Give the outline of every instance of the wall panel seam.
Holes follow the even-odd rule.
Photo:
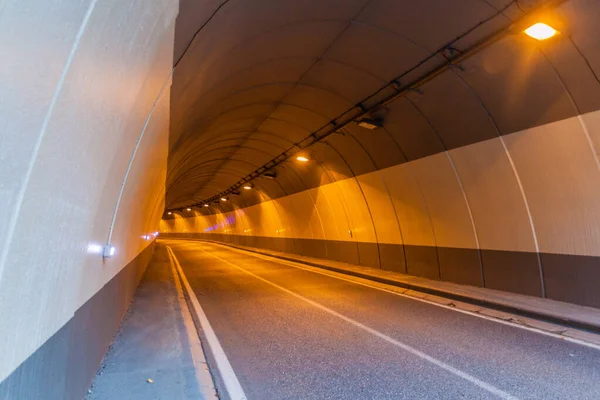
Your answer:
[[[109,231],[107,239],[107,245],[111,246],[112,237],[121,201],[128,179],[131,170],[139,148],[156,107],[165,92],[165,89],[170,86],[174,70],[172,69],[157,96],[147,116],[143,127],[141,131],[125,172],[117,199],[111,223],[109,227]]]
[[[375,237],[375,243],[378,243],[377,233],[372,215],[362,188],[358,180],[356,175],[352,169],[350,165],[341,153],[334,146],[330,145],[330,146],[339,156],[346,165],[352,175],[353,175],[350,179],[355,181],[360,191],[370,216],[372,226]],[[354,230],[355,226],[353,225],[351,229],[349,229],[349,234],[356,244],[358,257],[358,263],[360,264],[361,255],[360,252],[359,243],[351,232]],[[379,252],[379,248],[377,245],[378,259],[379,264],[381,268],[380,256]],[[352,139],[356,140],[351,134]]]
[[[456,75],[478,102],[489,119],[497,134],[510,164],[520,191],[526,210],[531,230],[532,230],[532,238],[534,242],[535,250],[537,256],[538,268],[540,276],[540,280],[542,296],[544,298],[546,297],[544,280],[543,275],[543,267],[541,261],[537,236],[530,208],[519,174],[501,133],[496,122],[491,113],[481,98],[469,84],[461,77],[459,73],[455,71]],[[483,259],[480,251],[480,257],[483,272]]]
[[[76,35],[73,44],[58,81],[40,129],[40,132],[27,167],[25,175],[18,192],[14,211],[11,213],[6,236],[0,255],[0,277],[2,276],[6,259],[8,255],[10,244],[15,231],[20,212],[39,152],[56,105],[63,86],[84,34],[87,28],[88,23],[94,10],[98,0],[92,0],[88,8]]]

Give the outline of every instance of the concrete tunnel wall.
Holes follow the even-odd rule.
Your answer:
[[[595,151],[587,135],[600,139],[600,112],[594,112],[426,157],[351,178],[336,175],[337,180],[315,188],[243,208],[236,208],[237,196],[229,196],[236,210],[202,215],[200,209],[177,212],[173,218],[163,220],[159,228],[162,233],[204,238],[346,262],[424,277],[548,298],[600,308],[599,233],[595,227],[600,226],[598,198],[600,191],[599,173]],[[331,175],[312,152],[313,162],[289,167],[296,169],[320,169],[322,173]]]
[[[117,329],[152,252],[153,242],[142,237],[157,230],[164,203],[169,113],[169,95],[175,19],[178,9],[177,0],[135,1],[107,0],[21,0],[4,2],[0,8],[0,161],[0,355],[0,400],[28,399],[80,399],[84,397],[101,360]],[[109,236],[116,252],[113,258],[103,260],[97,248],[107,243]]]
[[[284,2],[280,0],[180,2],[200,12],[183,11],[177,23],[180,40],[174,40],[178,1],[58,0],[23,0],[4,4],[0,10],[0,122],[0,301],[1,399],[81,399],[121,319],[154,247],[146,235],[156,230],[164,208],[186,207],[217,193],[410,68],[408,79],[420,77],[431,64],[411,68],[444,42],[487,20],[456,44],[459,49],[519,17],[533,1],[430,0],[426,2],[374,0]],[[311,161],[303,166],[291,161],[277,167],[277,180],[256,179],[255,189],[226,203],[165,218],[160,229],[181,236],[197,236],[351,262],[413,274],[536,295],[598,307],[599,182],[598,178],[600,35],[597,19],[600,1],[574,0],[562,2],[558,12],[570,29],[544,46],[514,33],[464,61],[461,69],[450,69],[387,106],[384,129],[370,132],[352,125],[305,150]],[[107,243],[109,236],[117,254],[107,261],[88,250]],[[175,72],[170,93],[173,47],[176,61],[189,48]]]
[[[596,21],[600,13],[600,3],[581,0],[562,1],[551,13],[565,32],[549,41],[539,43],[516,30],[436,76],[385,106],[383,129],[368,131],[353,124],[299,152],[312,160],[304,165],[291,159],[275,168],[277,179],[255,178],[253,190],[230,196],[228,202],[203,207],[204,202],[288,147],[302,140],[393,78],[407,72],[409,80],[426,74],[428,67],[421,58],[462,31],[470,32],[452,45],[461,50],[496,27],[509,24],[525,10],[524,2],[501,1],[508,8],[499,13],[489,2],[429,1],[422,3],[355,0],[341,9],[337,3],[311,1],[304,7],[287,7],[264,0],[250,10],[245,2],[227,6],[195,41],[175,74],[166,206],[174,215],[164,215],[160,231],[168,235],[200,237],[360,264],[414,275],[600,307],[600,172],[597,152],[600,145],[600,29]],[[232,28],[227,21],[245,21]]]

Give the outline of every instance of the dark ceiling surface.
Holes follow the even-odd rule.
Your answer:
[[[488,139],[584,113],[600,109],[600,25],[596,21],[600,13],[600,0],[574,0],[554,2],[543,14],[558,24],[562,35],[548,43],[534,41],[510,24],[539,16],[539,8],[548,1],[475,0],[182,0],[177,25],[175,52],[176,67],[171,94],[171,124],[166,203],[167,210],[198,204],[224,191],[289,148],[308,154],[312,162],[302,167],[287,161],[275,167],[277,180],[255,178],[253,193],[240,196],[237,206],[245,206]],[[371,131],[350,123],[336,130],[339,115],[359,115],[362,109],[384,118],[384,128]],[[336,132],[306,148],[300,143],[325,128]],[[501,35],[482,47],[476,45],[494,33]],[[382,99],[389,99],[372,109]]]

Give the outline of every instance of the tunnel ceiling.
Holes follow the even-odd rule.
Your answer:
[[[171,124],[166,206],[168,210],[200,203],[224,191],[286,150],[299,151],[311,159],[310,165],[300,166],[288,159],[272,169],[279,175],[275,180],[256,178],[253,193],[235,198],[239,207],[335,181],[580,114],[600,108],[596,74],[600,73],[600,28],[589,9],[598,6],[598,2],[575,0],[564,2],[491,0],[240,0],[195,2],[182,0],[177,25],[175,52],[176,65],[171,95]],[[561,29],[560,39],[540,43],[522,34],[522,24],[542,15]],[[384,120],[382,129],[368,130],[346,121],[366,113]],[[481,47],[477,44],[496,34],[494,40]]]

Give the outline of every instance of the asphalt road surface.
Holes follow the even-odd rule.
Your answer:
[[[600,399],[600,350],[400,296],[396,294],[292,266],[288,263],[208,243],[189,241],[161,241],[172,249],[219,341],[246,397],[250,399],[594,399]],[[228,398],[221,377],[216,379],[222,398]],[[215,361],[209,356],[212,371],[216,371]]]

